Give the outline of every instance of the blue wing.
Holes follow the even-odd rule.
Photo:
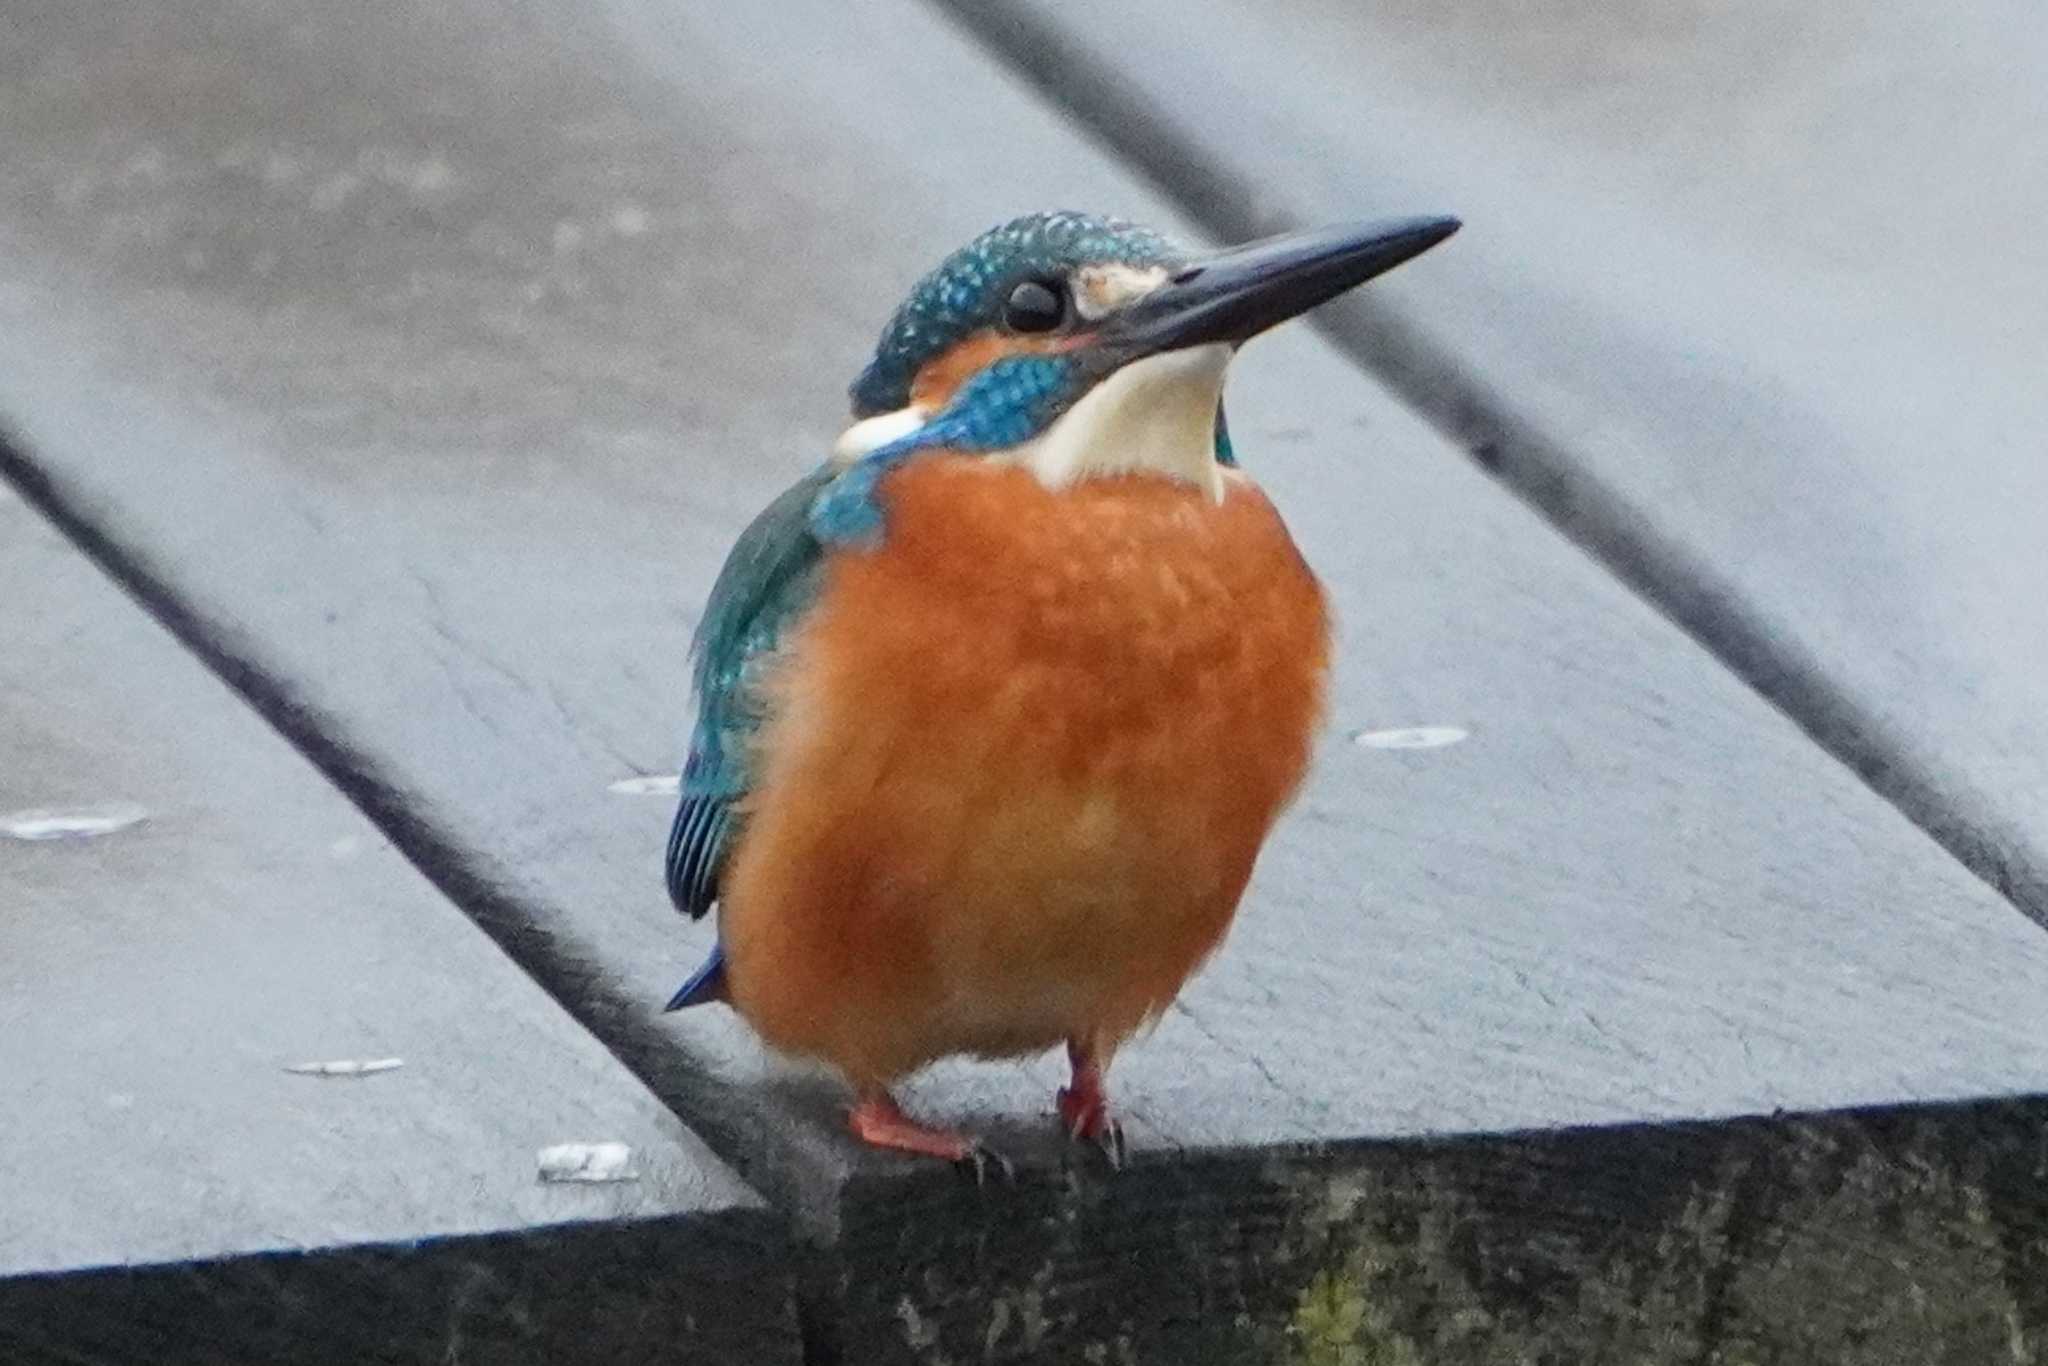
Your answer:
[[[666,872],[669,895],[680,912],[699,919],[717,902],[723,858],[741,823],[740,805],[751,786],[751,739],[767,716],[761,684],[779,645],[816,599],[825,552],[810,525],[811,508],[837,472],[826,466],[798,481],[763,510],[735,543],[711,592],[692,643],[698,714],[681,780],[681,797],[667,847]],[[715,949],[711,958],[675,995],[670,1010],[718,998],[722,987],[723,954]]]

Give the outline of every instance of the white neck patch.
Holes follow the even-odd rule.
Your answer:
[[[1215,458],[1215,425],[1225,374],[1234,349],[1225,344],[1211,344],[1162,353],[1127,364],[1096,385],[1045,431],[1001,457],[1029,468],[1045,487],[1059,489],[1088,478],[1129,473],[1157,473],[1195,484],[1220,503],[1224,488],[1221,469]]]
[[[833,465],[843,468],[874,451],[912,434],[922,428],[931,415],[920,406],[912,405],[896,411],[884,413],[855,422],[842,433],[832,448],[831,457]]]

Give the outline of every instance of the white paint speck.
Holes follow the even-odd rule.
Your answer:
[[[148,818],[145,809],[133,802],[110,802],[91,806],[22,809],[0,815],[0,835],[26,841],[41,841],[90,838],[110,834],[137,825]]]
[[[328,846],[329,856],[337,860],[343,860],[351,858],[361,851],[362,843],[360,837],[353,835],[345,835],[335,839]]]
[[[632,238],[644,235],[652,227],[652,219],[647,210],[636,204],[627,203],[617,206],[612,213],[610,221],[613,232],[621,237]]]
[[[1439,748],[1457,744],[1469,738],[1469,730],[1454,726],[1418,726],[1364,731],[1353,735],[1353,742],[1363,747],[1387,750],[1406,750]]]
[[[403,1060],[395,1057],[372,1059],[322,1061],[300,1063],[287,1066],[284,1070],[291,1074],[325,1077],[359,1077],[398,1069],[404,1065]]]
[[[630,796],[672,796],[678,794],[680,775],[676,774],[661,775],[639,775],[615,781],[609,784],[608,790],[616,794]]]
[[[553,1145],[540,1149],[537,1155],[538,1173],[541,1180],[551,1182],[607,1183],[637,1180],[637,1174],[630,1169],[631,1148],[623,1142],[569,1143]]]

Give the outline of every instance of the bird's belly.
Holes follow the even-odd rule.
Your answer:
[[[928,870],[915,899],[923,906],[924,990],[931,1042],[940,1051],[998,1055],[1036,1050],[1068,1038],[1122,1038],[1166,1005],[1226,931],[1264,831],[1247,830],[1219,837],[1213,834],[1224,814],[1172,768],[1139,764],[1112,780],[1075,785],[1037,770],[1002,784],[955,770],[930,774],[939,784],[977,796],[980,815],[948,827],[920,821],[921,832],[873,831],[905,854],[899,866]]]
[[[826,1058],[861,1080],[885,1080],[949,1052],[1022,1053],[1074,1037],[1114,1043],[1165,1006],[1226,931],[1267,829],[1301,778],[1319,706],[1328,647],[1320,592],[1257,490],[1236,486],[1220,507],[1195,490],[1142,478],[1049,495],[1022,473],[937,462],[890,490],[888,538],[881,549],[842,555],[779,683],[747,829],[728,874],[722,921],[735,1005],[777,1046]]]

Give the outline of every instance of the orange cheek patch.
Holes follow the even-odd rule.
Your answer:
[[[931,412],[944,408],[966,381],[992,363],[1007,356],[1053,354],[1077,348],[1090,339],[1087,335],[1020,336],[985,330],[968,337],[926,363],[916,374],[910,389],[910,402]]]

